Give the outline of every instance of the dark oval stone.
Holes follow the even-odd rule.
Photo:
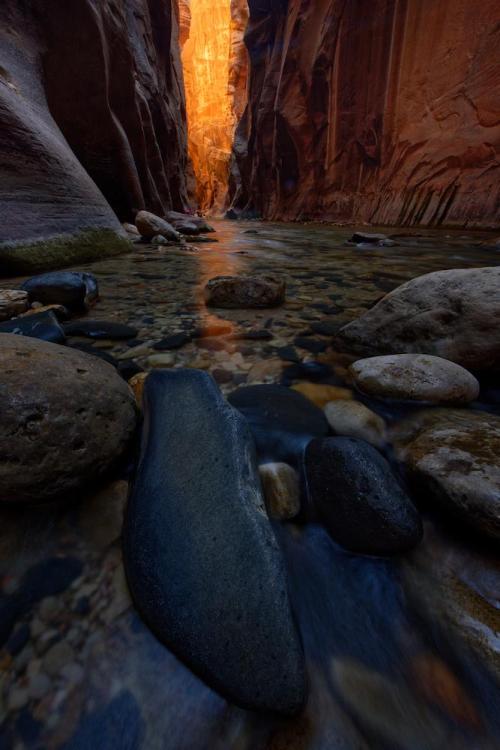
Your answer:
[[[196,370],[171,371],[153,371],[146,380],[143,401],[145,423],[140,462],[127,508],[124,535],[124,559],[130,589],[138,610],[157,637],[211,686],[232,702],[249,709],[291,714],[301,709],[305,696],[304,658],[290,610],[285,569],[278,546],[264,508],[253,443],[245,420],[226,403],[210,375]]]
[[[0,333],[8,333],[25,336],[42,340],[53,343],[64,344],[66,340],[65,334],[63,329],[52,311],[48,311],[14,319],[0,324]]]
[[[173,334],[155,343],[153,347],[156,350],[162,351],[165,350],[173,350],[178,349],[182,347],[191,341],[191,336],[185,333],[176,333],[178,334]]]
[[[312,441],[307,447],[305,454],[305,471],[309,497],[333,539],[349,550],[369,554],[386,554],[402,552],[415,546],[422,538],[422,524],[418,512],[395,478],[387,461],[370,445],[362,440],[340,437]]]
[[[66,323],[63,328],[66,335],[71,336],[84,336],[95,339],[108,339],[119,340],[135,338],[137,335],[137,330],[130,326],[112,321],[82,320]]]
[[[79,311],[98,300],[98,286],[96,278],[91,274],[85,272],[57,271],[34,276],[23,283],[21,288],[28,293],[30,302],[36,301],[46,304],[60,304],[71,310]]]
[[[243,414],[247,420],[254,437],[261,460],[290,462],[296,464],[300,461],[304,448],[311,439],[328,435],[329,427],[323,412],[310,401],[301,394],[286,387],[278,385],[256,385],[239,388],[228,397],[229,402]]]

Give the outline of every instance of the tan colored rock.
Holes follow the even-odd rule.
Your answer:
[[[424,410],[412,418],[396,426],[392,434],[397,458],[405,464],[410,474],[425,490],[427,496],[471,527],[492,537],[500,538],[500,418],[487,413],[456,409]]]
[[[56,304],[44,305],[36,303],[33,303],[32,308],[22,314],[20,317],[27,317],[31,315],[38,314],[44,312],[52,312],[56,315],[57,319],[63,321],[68,319],[70,315],[66,307]]]
[[[150,212],[144,211],[139,211],[136,216],[135,221],[138,232],[146,239],[152,240],[155,236],[162,235],[167,240],[180,240],[180,236],[173,226],[163,219]]]
[[[2,374],[0,408],[0,501],[17,503],[47,500],[57,496],[73,502],[77,491],[87,487],[110,470],[123,453],[132,438],[136,423],[136,408],[132,392],[110,364],[77,350],[22,336],[0,333],[0,355],[2,362]]]
[[[248,372],[247,382],[250,384],[266,383],[267,382],[279,380],[282,374],[284,367],[284,363],[278,359],[268,359],[266,360],[262,360],[254,364]]]
[[[349,389],[336,386],[306,382],[300,382],[293,385],[292,389],[302,394],[320,408],[323,408],[330,402],[338,400],[348,400],[353,398],[353,393]]]
[[[144,387],[145,381],[149,373],[145,372],[140,372],[133,376],[128,382],[135,396],[138,407],[141,408],[142,402],[142,398]]]
[[[324,408],[325,415],[331,428],[337,435],[361,439],[378,448],[382,448],[386,440],[386,425],[382,418],[358,401],[352,400],[335,400],[327,403]]]
[[[285,302],[286,286],[284,279],[273,276],[218,276],[208,281],[205,287],[205,301],[208,306],[230,309],[263,308],[269,308],[279,306]]]
[[[500,369],[500,267],[487,267],[473,269],[455,269],[435,272],[418,277],[395,289],[358,319],[342,328],[338,335],[339,340],[345,348],[366,356],[394,353],[426,353],[447,359],[473,370]]]
[[[176,358],[175,354],[164,352],[166,353],[154,354],[148,357],[147,362],[147,366],[154,368],[169,368],[173,366],[176,362]]]
[[[297,516],[300,511],[300,487],[299,476],[295,469],[286,463],[270,463],[259,466],[259,472],[263,488],[266,507],[269,517],[279,520],[288,520]]]
[[[20,290],[0,290],[0,321],[8,320],[23,313],[28,309],[29,305],[28,295],[27,292]]]
[[[472,374],[459,365],[444,359],[430,355],[409,354],[374,357],[360,360],[351,365],[350,371],[358,388],[364,393],[381,398],[400,399],[422,401],[444,404],[463,404],[473,401],[478,397],[480,390],[479,382]]]

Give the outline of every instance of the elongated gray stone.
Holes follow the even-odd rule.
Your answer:
[[[147,379],[143,399],[145,422],[140,462],[127,508],[124,535],[124,553],[128,582],[137,607],[155,635],[209,685],[235,704],[251,709],[292,715],[300,709],[305,699],[305,670],[303,653],[290,610],[285,569],[274,534],[265,511],[252,438],[244,418],[225,401],[210,375],[197,370],[154,371]]]

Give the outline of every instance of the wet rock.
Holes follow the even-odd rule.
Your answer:
[[[328,424],[322,411],[301,394],[283,386],[277,385],[256,385],[239,388],[228,396],[229,402],[243,414],[248,422],[262,460],[277,461],[294,464],[299,461],[305,446],[313,438],[326,436],[329,431]]]
[[[279,358],[284,361],[299,364],[301,359],[296,349],[292,346],[284,346],[277,349],[276,353]]]
[[[290,714],[300,709],[305,695],[303,655],[291,616],[287,592],[286,576],[278,547],[264,509],[251,437],[244,419],[226,403],[209,375],[189,369],[152,374],[147,378],[144,396],[146,417],[141,460],[127,509],[124,537],[124,556],[129,586],[138,609],[157,637],[209,684],[229,700],[247,708]]]
[[[308,493],[322,520],[332,537],[343,546],[351,551],[369,554],[387,554],[403,552],[417,545],[422,535],[422,527],[419,514],[396,480],[387,461],[371,446],[363,441],[341,437],[311,441],[305,451],[305,467]]]
[[[169,241],[168,242],[167,238],[160,234],[159,234],[152,238],[151,243],[155,245],[167,245]]]
[[[162,235],[167,240],[176,241],[180,241],[180,234],[175,230],[173,226],[163,219],[150,212],[144,211],[139,211],[135,218],[137,228],[142,237],[146,239],[152,239],[158,235]]]
[[[167,368],[172,367],[175,363],[176,359],[174,354],[166,353],[152,355],[147,358],[147,366],[153,368]]]
[[[267,512],[270,517],[279,520],[291,520],[300,513],[300,490],[299,475],[293,467],[285,463],[268,463],[259,466],[259,473],[262,484]]]
[[[208,281],[205,288],[205,295],[206,305],[223,308],[267,308],[279,306],[285,302],[286,286],[284,280],[273,276],[218,276]]]
[[[320,362],[311,361],[307,362],[298,362],[287,368],[284,373],[283,382],[284,386],[290,384],[297,380],[320,381],[331,376],[333,372],[332,368],[327,364]]]
[[[128,223],[123,223],[122,225],[127,234],[132,236],[132,238],[136,238],[140,236],[140,234],[136,226],[132,224]]]
[[[457,269],[434,272],[414,279],[391,292],[357,320],[342,328],[338,335],[341,345],[357,353],[368,356],[389,353],[422,353],[434,355],[450,360],[471,370],[500,369],[500,327],[498,323],[500,312],[500,266],[471,269]]]
[[[180,234],[189,236],[198,235],[202,232],[195,223],[188,220],[177,220],[175,223],[175,228]]]
[[[276,359],[267,359],[256,362],[251,368],[248,374],[248,383],[263,383],[281,379],[283,368],[283,363]]]
[[[43,305],[39,303],[33,303],[32,307],[27,311],[20,316],[23,317],[28,317],[32,315],[39,314],[45,312],[51,312],[54,314],[58,321],[67,321],[70,317],[70,313],[67,308],[62,305],[58,305],[54,304],[50,305]]]
[[[20,290],[0,290],[0,321],[4,321],[23,313],[28,309],[29,305],[28,295],[27,292]]]
[[[136,402],[139,408],[142,406],[142,399],[145,381],[149,373],[141,372],[134,375],[128,382],[133,392],[136,399]]]
[[[165,219],[177,228],[177,222],[181,223],[188,222],[196,227],[199,232],[212,233],[216,230],[210,225],[202,217],[180,213],[175,211],[171,211],[166,214]]]
[[[353,398],[353,392],[346,388],[325,384],[319,384],[308,382],[301,382],[292,386],[292,390],[300,393],[321,409],[324,408],[327,403],[338,400],[347,400]]]
[[[479,395],[480,387],[476,378],[461,366],[442,358],[429,355],[411,354],[401,354],[376,357],[359,360],[351,365],[350,371],[358,388],[364,393],[381,398],[404,399],[447,404],[467,403],[476,399]]]
[[[0,334],[13,334],[38,339],[56,344],[64,344],[66,340],[64,332],[53,312],[45,312],[35,313],[29,316],[17,318],[8,322],[0,323]]]
[[[355,232],[350,239],[350,242],[356,243],[367,244],[377,244],[388,239],[387,235],[375,233],[359,232]]]
[[[421,411],[417,416],[398,425],[392,435],[397,457],[403,462],[418,485],[424,488],[425,494],[454,516],[460,518],[471,527],[494,538],[500,538],[500,418],[490,414],[468,410],[435,409]]]
[[[184,346],[189,343],[191,339],[190,335],[183,333],[177,333],[169,336],[157,342],[153,345],[153,349],[160,351],[167,350],[175,350],[180,348]]]
[[[123,453],[135,429],[136,416],[133,395],[128,387],[109,365],[75,350],[25,337],[2,334],[0,338],[0,351],[3,367],[0,414],[0,457],[1,501],[14,503],[46,500],[65,494],[70,501],[74,498],[74,493],[105,473]]]
[[[327,347],[327,341],[315,339],[311,337],[304,336],[302,337],[295,337],[294,342],[295,346],[304,349],[313,353],[313,354],[317,354],[321,353],[325,351]]]
[[[326,404],[324,408],[325,415],[333,432],[340,436],[349,437],[363,440],[378,448],[384,447],[386,437],[386,425],[382,418],[358,401],[350,400],[336,400]]]
[[[98,299],[98,286],[96,278],[91,273],[68,271],[55,271],[32,277],[23,283],[22,289],[28,293],[30,302],[40,302],[45,305],[54,304],[62,305],[69,310],[79,312],[94,304]]]
[[[103,339],[120,340],[124,340],[136,338],[138,333],[136,329],[127,325],[113,321],[82,320],[68,323],[62,327],[67,336],[83,336],[98,340]]]

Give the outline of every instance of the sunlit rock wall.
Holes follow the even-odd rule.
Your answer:
[[[500,213],[500,3],[495,0],[250,0],[251,17],[247,34],[251,63],[249,107],[239,126],[235,144],[241,176],[232,193],[237,207],[255,209],[267,218],[325,218],[381,224],[483,226],[499,225]]]
[[[61,241],[73,240],[83,232],[102,230],[120,231],[119,220],[132,220],[136,209],[145,207],[156,212],[183,208],[187,202],[185,182],[187,142],[178,37],[177,4],[171,0],[65,0],[48,4],[43,0],[2,0],[0,7],[0,216],[0,241],[30,244],[48,242],[57,237],[58,249],[50,264],[61,262]],[[48,245],[41,253],[52,253]]]
[[[203,210],[219,214],[226,206],[231,153],[235,126],[246,105],[247,52],[242,40],[248,15],[247,0],[180,0],[181,26],[182,51],[187,107],[189,142],[189,153],[192,161],[196,182],[195,196],[198,206]],[[184,28],[189,19],[189,29]]]

